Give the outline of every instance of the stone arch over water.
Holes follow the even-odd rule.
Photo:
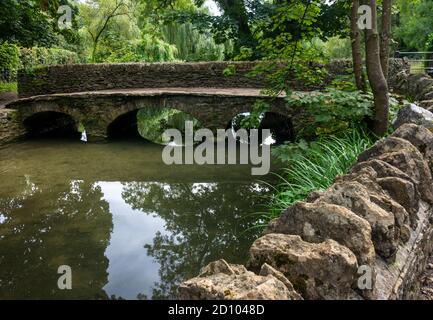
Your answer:
[[[57,111],[41,111],[30,116],[26,118],[23,122],[25,128],[28,136],[38,136],[61,137],[79,137],[80,133],[78,131],[78,124],[76,120],[69,114]]]

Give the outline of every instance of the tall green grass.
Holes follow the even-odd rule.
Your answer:
[[[331,186],[337,176],[345,174],[355,162],[360,153],[372,146],[374,143],[374,138],[365,133],[365,131],[360,129],[354,129],[338,136],[328,136],[298,148],[282,146],[282,150],[277,150],[277,155],[279,154],[281,158],[286,159],[285,163],[287,167],[280,176],[281,182],[275,187],[275,191],[271,198],[267,212],[262,214],[261,221],[266,222],[281,215],[282,212],[290,205],[297,201],[305,199],[312,191],[323,190]],[[290,156],[282,157],[283,152],[293,152]]]

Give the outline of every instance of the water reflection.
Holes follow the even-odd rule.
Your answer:
[[[143,174],[135,180],[131,179],[131,172],[139,172],[136,166],[143,168],[143,163],[131,161],[123,167],[126,172],[110,171],[119,159],[115,155],[116,145],[95,146],[98,151],[88,149],[83,161],[88,157],[99,162],[99,169],[107,180],[103,182],[97,179],[99,171],[86,170],[70,161],[71,153],[80,153],[69,146],[64,147],[65,156],[59,156],[54,160],[35,161],[41,149],[27,146],[20,153],[29,161],[8,159],[5,150],[0,150],[1,168],[7,170],[1,174],[0,185],[0,298],[71,298],[96,299],[119,298],[163,299],[176,297],[176,288],[179,282],[197,274],[200,268],[210,261],[224,256],[233,262],[242,262],[252,241],[257,237],[257,232],[250,229],[254,224],[256,218],[248,213],[259,211],[266,189],[246,175],[243,180],[239,179],[239,172],[249,172],[249,168],[235,170],[231,165],[217,172],[209,171],[210,179],[206,179],[206,168],[191,166],[167,179],[163,172],[166,168],[160,160],[150,161],[151,155],[145,159],[147,168],[153,174]],[[64,291],[57,289],[57,267],[64,264],[71,266],[73,274],[73,289]],[[143,145],[121,145],[122,151],[131,154],[136,153],[138,147],[143,153]],[[159,169],[162,178],[160,182],[153,180]],[[28,170],[31,166],[39,166],[33,170]],[[153,154],[155,150],[151,148],[147,151]],[[54,164],[57,169],[49,170]],[[80,179],[71,179],[72,175]]]
[[[122,195],[125,201],[134,208],[150,214],[156,215],[164,220],[166,232],[157,231],[152,243],[145,245],[148,255],[153,257],[160,265],[159,274],[160,280],[155,286],[152,293],[152,298],[160,298],[175,297],[175,290],[178,283],[187,278],[196,275],[200,268],[215,258],[227,255],[232,258],[233,263],[243,261],[249,245],[253,240],[254,234],[247,231],[253,226],[254,220],[252,216],[246,216],[245,211],[248,207],[255,208],[258,200],[256,183],[241,186],[228,183],[203,183],[179,184],[139,183],[126,183]]]
[[[0,197],[0,206],[1,214],[4,218],[0,228],[0,298],[4,299],[13,298],[39,298],[43,299],[54,298],[107,298],[102,288],[107,281],[107,273],[108,261],[104,254],[104,250],[108,246],[110,236],[113,226],[108,204],[102,197],[102,192],[99,186],[81,181],[58,185],[52,188],[48,186],[37,186],[27,178],[23,190],[14,196]],[[73,269],[73,291],[68,291],[57,290],[58,275],[57,270],[60,265],[70,265]]]

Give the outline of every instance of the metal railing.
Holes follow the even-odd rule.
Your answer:
[[[426,52],[428,51],[420,52],[407,52],[397,51],[395,54],[396,58],[405,58],[409,62],[411,69],[411,73],[427,73],[433,76],[433,52]]]

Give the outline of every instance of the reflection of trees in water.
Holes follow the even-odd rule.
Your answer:
[[[149,108],[140,109],[137,114],[137,125],[139,133],[143,138],[158,144],[166,144],[170,142],[163,139],[163,134],[165,130],[173,128],[178,129],[181,133],[183,137],[185,130],[185,121],[192,121],[193,123],[194,130],[200,129],[201,125],[197,119],[188,114],[178,110],[169,108]]]
[[[106,294],[102,289],[107,281],[108,260],[104,255],[113,226],[108,203],[104,200],[100,187],[95,184],[81,181],[74,181],[69,183],[38,186],[28,183],[22,188],[20,193],[12,197],[0,198],[0,206],[4,220],[0,227],[0,298],[106,298]],[[57,285],[58,276],[57,268],[64,264],[71,266],[72,270],[72,290],[58,290]]]
[[[167,234],[158,232],[152,243],[145,246],[148,252],[160,265],[160,282],[155,284],[152,299],[175,298],[178,284],[188,278],[196,275],[201,267],[213,260],[224,257],[235,263],[243,262],[246,257],[250,244],[258,236],[257,232],[250,229],[256,221],[256,217],[247,213],[258,211],[258,206],[264,201],[258,197],[258,184],[243,185],[227,183],[185,184],[181,183],[169,184],[132,182],[125,183],[122,198],[135,209],[153,213],[165,220]]]

